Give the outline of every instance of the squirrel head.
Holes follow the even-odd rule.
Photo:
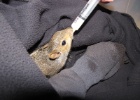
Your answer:
[[[69,27],[63,30],[59,31],[58,31],[54,34],[50,41],[48,45],[48,55],[49,59],[53,60],[57,59],[61,56],[64,55],[62,56],[67,56],[71,48],[73,37],[73,29]]]

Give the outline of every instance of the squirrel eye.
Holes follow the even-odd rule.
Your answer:
[[[66,46],[66,41],[64,39],[62,42],[63,47],[65,44]]]

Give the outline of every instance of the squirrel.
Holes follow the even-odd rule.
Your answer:
[[[70,51],[71,49],[72,42],[73,38],[73,29],[70,27],[67,28],[60,31],[58,31],[55,33],[54,34],[48,43],[38,49],[34,51],[30,54],[31,57],[35,62],[43,73],[45,75],[48,77],[50,77],[56,74],[62,69],[66,62]]]

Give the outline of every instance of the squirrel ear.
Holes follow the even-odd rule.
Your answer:
[[[61,53],[56,51],[52,51],[52,52],[48,54],[49,59],[54,60],[60,57]]]

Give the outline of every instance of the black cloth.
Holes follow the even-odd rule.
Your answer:
[[[140,98],[140,86],[138,85],[133,85],[129,86],[127,83],[128,80],[127,79],[133,68],[133,65],[130,63],[123,65],[119,71],[114,76],[107,80],[99,83],[99,84],[92,86],[87,93],[86,98],[85,100],[139,100]]]
[[[71,100],[70,97],[76,97],[82,99],[84,99],[87,91],[91,86],[103,80],[105,80],[113,76],[120,68],[123,62],[123,58],[125,54],[125,47],[121,44],[110,42],[101,42],[87,47],[87,49],[83,56],[79,58],[71,68],[65,69],[56,75],[50,78],[49,81],[55,89],[59,93],[62,98],[68,98]]]
[[[8,96],[5,96],[5,100],[8,98],[11,98],[15,100],[14,96],[16,92],[20,96],[25,92],[29,95],[35,93],[30,93],[33,91],[24,91],[27,90],[32,90],[36,93],[40,94],[33,96],[37,98],[41,95],[45,98],[45,94],[49,94],[53,97],[58,97],[58,95],[45,78],[34,63],[30,58],[28,53],[44,44],[48,42],[52,35],[57,31],[65,28],[71,25],[72,22],[79,13],[86,3],[86,1],[82,0],[32,0],[29,2],[26,0],[17,1],[11,0],[12,1],[6,4],[0,3],[0,63],[0,77],[1,75],[0,82],[0,92],[1,90],[0,100],[3,94],[8,94]],[[133,67],[125,79],[125,89],[122,88],[118,89],[117,93],[120,93],[120,91],[124,90],[123,94],[131,97],[131,96],[127,90],[128,89],[134,93],[138,93],[137,88],[140,87],[140,68],[139,64],[140,56],[140,31],[136,26],[133,19],[129,15],[107,10],[99,6],[98,6],[79,31],[75,32],[72,48],[79,48],[101,42],[102,41],[110,41],[122,43],[126,48],[127,55]],[[112,94],[116,94],[115,90],[113,90]],[[36,87],[40,87],[38,91]],[[48,93],[44,93],[44,91],[48,91]],[[47,90],[44,90],[44,87],[46,87]],[[52,92],[54,96],[52,96]],[[75,63],[74,62],[69,63]]]

